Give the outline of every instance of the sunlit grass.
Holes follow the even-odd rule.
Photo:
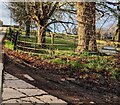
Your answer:
[[[114,45],[112,46],[119,44],[120,46],[120,42],[113,41],[107,40],[97,40],[97,44],[98,43],[105,45]]]
[[[54,50],[53,51],[48,49],[49,50],[48,53],[40,53],[42,52],[35,53],[31,51],[31,52],[29,51],[19,50],[20,52],[27,53],[32,56],[38,56],[44,60],[47,60],[48,62],[52,62],[56,64],[66,65],[70,65],[70,73],[73,74],[77,71],[74,70],[79,70],[83,72],[91,72],[92,70],[97,72],[98,75],[100,75],[100,73],[102,70],[109,73],[111,78],[117,78],[118,75],[119,77],[119,69],[116,65],[114,61],[115,60],[114,56],[107,56],[91,55],[87,52],[82,54],[78,54],[78,55],[75,54],[73,49],[75,48],[74,43],[74,41],[68,41],[65,39],[59,38],[55,38],[54,41],[55,44],[65,44],[69,46],[57,46],[59,45],[53,46],[57,48]],[[11,41],[7,40],[5,40],[5,47],[13,50],[14,47]],[[27,38],[25,39],[22,37],[18,40],[22,41],[26,40],[27,41],[35,42],[36,41],[35,38]],[[51,43],[51,38],[49,37],[46,38],[46,43],[49,44]],[[102,43],[107,44],[106,42],[102,40],[100,41],[97,40],[98,43]],[[47,50],[47,48],[45,48],[43,49]],[[113,43],[112,41],[111,43]],[[47,47],[49,47],[48,45]],[[120,51],[120,48],[119,49]]]
[[[13,50],[14,46],[11,41],[7,40],[5,40],[5,46],[4,44],[5,48],[9,48],[9,49]]]

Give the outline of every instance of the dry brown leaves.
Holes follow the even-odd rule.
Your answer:
[[[29,64],[37,68],[39,68],[40,71],[40,69],[44,70],[57,71],[62,70],[66,70],[67,66],[60,65],[51,63],[52,62],[48,62],[44,60],[39,59],[41,58],[35,56],[31,56],[28,54],[16,51],[15,51],[8,49],[4,49],[5,53],[9,56],[11,56],[11,57],[16,59],[20,59]]]

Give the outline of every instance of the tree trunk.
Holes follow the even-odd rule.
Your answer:
[[[22,28],[22,22],[19,22],[19,29],[21,32]]]
[[[31,21],[29,20],[25,22],[27,23],[25,24],[26,26],[26,37],[29,37],[30,35],[30,31]]]
[[[46,36],[45,32],[44,27],[43,27],[39,24],[37,24],[38,28],[38,34],[37,39],[38,45],[39,43],[42,48],[45,47],[45,36]]]
[[[89,24],[91,25],[89,25],[90,39],[89,46],[89,50],[92,51],[96,52],[97,50],[96,37],[96,23],[95,25],[96,21],[96,17],[95,14],[96,16],[95,9],[96,5],[95,7],[96,3],[95,2],[91,2],[90,4],[89,2],[89,9],[90,7],[89,12],[89,20],[90,18]]]
[[[120,42],[120,14],[119,16],[120,7],[118,6],[117,5],[118,15],[118,22],[116,31],[114,39],[116,40],[114,41]]]
[[[120,16],[118,16],[118,33],[117,33],[117,36],[118,36],[118,42],[120,42]],[[119,8],[118,10],[120,10]],[[119,7],[120,8],[120,7]]]
[[[77,51],[83,52],[83,51],[87,50],[86,39],[86,35],[85,37],[86,33],[86,28],[84,22],[85,24],[85,14],[84,16],[85,8],[84,3],[80,2],[82,3],[78,2],[77,3],[77,8],[78,22],[78,42]]]
[[[78,44],[77,51],[81,52],[90,50],[91,51],[97,51],[96,43],[96,39],[95,24],[95,3],[91,2],[77,2],[77,7],[78,23]]]

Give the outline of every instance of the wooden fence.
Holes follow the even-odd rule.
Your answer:
[[[46,46],[43,48],[39,47],[42,45],[39,43],[37,43],[37,37],[35,35],[28,37],[27,37],[24,35],[23,35],[17,31],[16,32],[11,29],[9,29],[8,35],[5,37],[9,40],[12,41],[12,42],[14,46],[14,50],[20,50],[33,53],[46,54],[48,54],[53,55],[55,51],[62,51],[62,52],[66,51],[64,52],[69,51],[67,52],[71,51],[74,52],[76,48],[77,45],[76,36],[68,37],[70,36],[64,35],[66,36],[62,35],[55,35],[52,33],[47,34],[46,39],[49,39],[49,42],[43,44]],[[62,41],[58,43],[56,43],[56,39],[60,40]],[[64,41],[65,40],[65,42],[61,42]]]
[[[37,43],[37,37],[34,35],[33,35],[29,37],[25,37],[27,36],[23,35],[17,31],[15,32],[11,29],[10,28],[9,33],[7,36],[7,40],[8,38],[14,45],[14,50],[20,50],[33,53],[44,54],[48,54],[53,55],[54,53],[54,52],[58,51],[67,52],[65,51],[70,52],[75,52],[75,50],[77,46],[77,36],[75,35],[56,35],[53,33],[46,34],[48,35],[45,37],[49,39],[49,42],[48,43],[44,43],[45,47],[43,48],[39,47],[42,45]],[[110,41],[97,40],[97,46],[99,50],[100,51],[102,47],[107,46],[105,45],[111,46],[111,45],[116,47],[120,45],[120,43],[116,42]],[[56,39],[60,40],[62,42],[57,43],[56,44]]]

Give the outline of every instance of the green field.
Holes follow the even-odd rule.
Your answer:
[[[49,34],[50,33],[45,34],[47,35],[46,40],[46,44],[45,42],[46,46],[45,47],[41,49],[39,45],[38,43],[37,45],[37,38],[34,34],[33,32],[32,35],[30,37],[26,37],[25,34],[25,33],[26,32],[22,31],[18,38],[18,42],[20,42],[20,46],[24,46],[25,47],[39,49],[44,50],[48,50],[47,52],[51,52],[52,51],[48,51],[51,50],[55,52],[61,53],[66,52],[64,53],[69,52],[74,52],[77,46],[77,39],[76,41],[77,36],[75,35],[71,35],[56,33],[57,34],[53,33]],[[120,42],[115,42],[107,40],[108,41],[102,40],[97,40],[98,50],[102,49],[101,48],[101,46],[115,46],[120,45]],[[12,42],[11,44],[8,40],[5,46],[11,49],[13,49],[12,46],[13,48]],[[51,38],[51,34],[54,34],[54,44],[52,44]],[[40,51],[40,52],[38,50],[38,53],[42,52],[44,53],[44,51]],[[117,48],[118,51],[120,51],[120,48]],[[9,34],[7,37],[10,38]]]

